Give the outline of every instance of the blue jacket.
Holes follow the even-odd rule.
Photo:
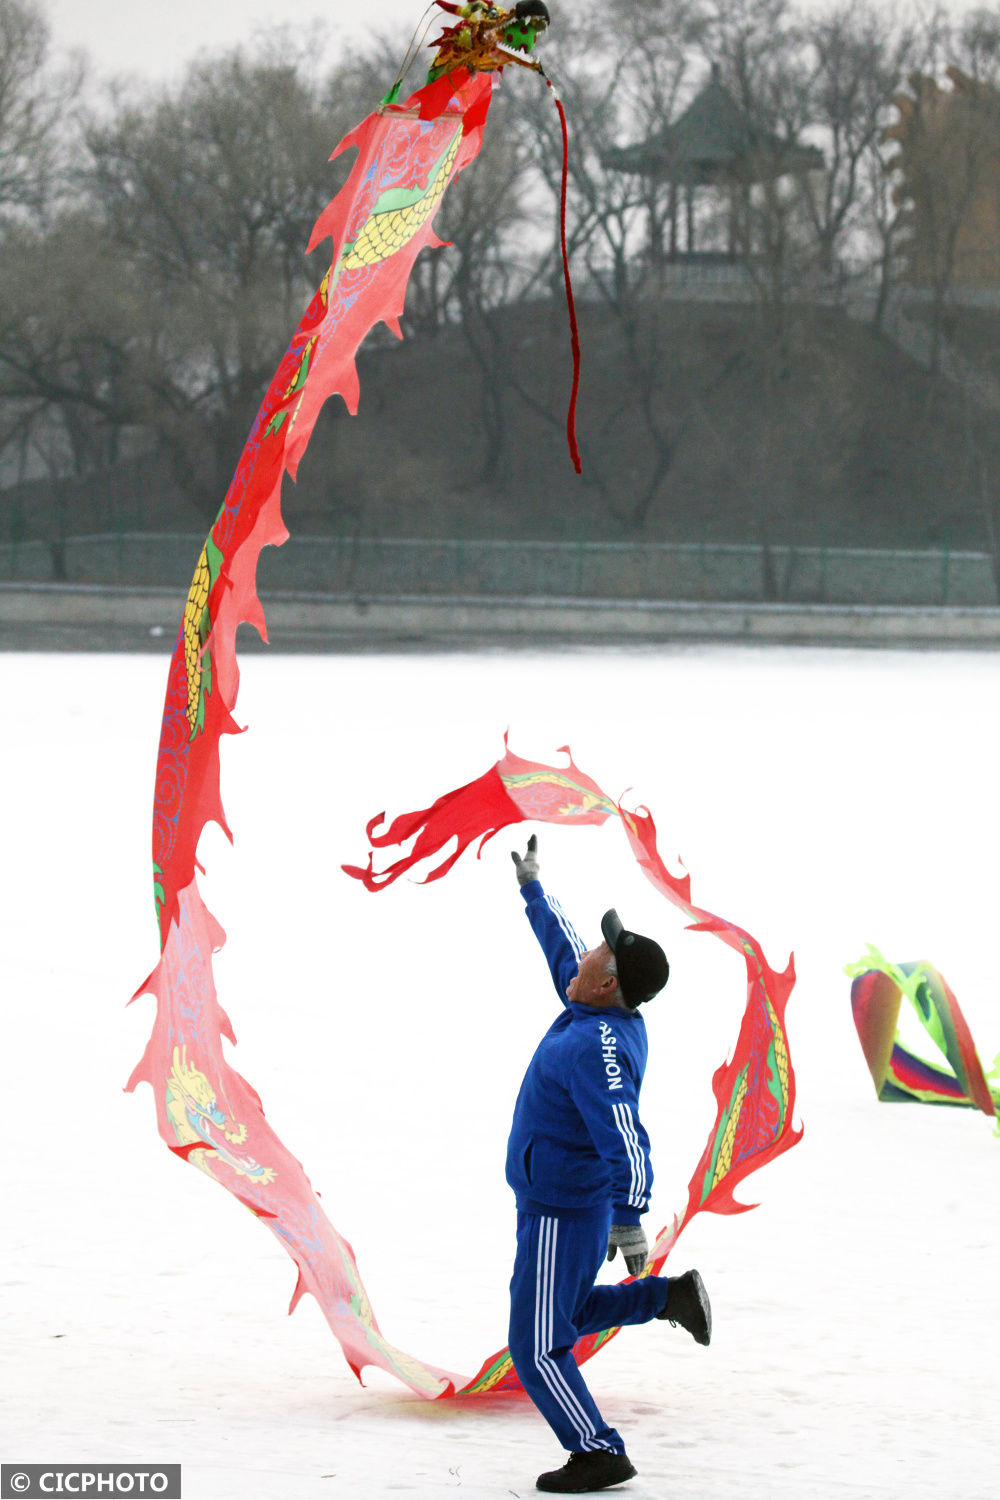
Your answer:
[[[613,1223],[636,1224],[647,1209],[653,1179],[648,1138],[638,1116],[638,1097],[645,1069],[648,1047],[645,1025],[639,1013],[566,1002],[566,991],[584,947],[556,901],[545,893],[539,881],[521,886],[528,919],[543,949],[564,1009],[544,1036],[531,1061],[519,1091],[507,1150],[506,1175],[521,1211],[576,1218],[610,1205]]]

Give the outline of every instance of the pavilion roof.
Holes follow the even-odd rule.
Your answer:
[[[757,126],[722,83],[717,64],[713,66],[710,79],[674,123],[662,128],[642,142],[610,151],[605,158],[606,164],[616,170],[656,177],[680,183],[706,185],[733,180],[757,181],[824,167],[823,154],[815,147],[804,147]]]

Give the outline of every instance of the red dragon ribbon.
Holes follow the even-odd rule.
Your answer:
[[[444,877],[471,843],[479,841],[478,851],[502,829],[526,821],[578,826],[601,825],[610,817],[618,818],[640,869],[661,894],[689,918],[691,930],[711,933],[743,957],[747,974],[747,1000],[732,1058],[720,1066],[711,1082],[717,1105],[716,1119],[690,1181],[686,1208],[658,1236],[642,1275],[658,1274],[687,1222],[698,1212],[741,1213],[753,1206],[736,1201],[733,1191],[740,1181],[796,1144],[803,1132],[792,1127],[796,1084],[789,1054],[783,1014],[795,980],[792,960],[782,974],[771,969],[757,940],[741,928],[691,903],[690,877],[671,874],[658,854],[654,821],[648,809],[625,810],[574,764],[568,747],[561,747],[569,762],[564,768],[525,760],[510,751],[505,742],[505,756],[478,779],[441,796],[429,808],[396,817],[381,833],[382,814],[372,820],[367,829],[371,850],[366,867],[342,867],[372,891],[380,891],[423,862],[435,858],[454,838],[458,845],[425,875],[424,883]],[[521,1389],[506,1348],[489,1357],[458,1394],[513,1392]],[[620,1330],[611,1329],[581,1338],[573,1352],[582,1364]],[[374,869],[374,854],[412,841],[412,847],[379,872]]]
[[[401,105],[385,104],[344,138],[337,150],[358,149],[348,180],[316,224],[310,248],[332,237],[332,264],[310,303],[264,397],[224,502],[198,560],[169,669],[157,764],[153,818],[154,893],[162,956],[138,992],[156,996],[154,1031],[127,1088],[147,1081],[154,1091],[159,1133],[173,1152],[225,1186],[276,1235],[299,1268],[292,1307],[306,1290],[316,1297],[354,1372],[375,1362],[427,1397],[450,1393],[461,1379],[398,1350],[381,1335],[349,1244],[329,1222],[302,1168],[267,1123],[257,1093],[226,1061],[221,1040],[235,1038],[215,993],[211,963],[225,936],[203,903],[197,884],[197,846],[206,822],[215,821],[228,833],[220,792],[221,736],[240,732],[234,716],[239,684],[235,634],[243,621],[266,633],[255,582],[260,549],[287,539],[280,513],[280,488],[285,472],[294,476],[323,402],[338,393],[353,413],[358,403],[357,348],[380,319],[398,334],[408,276],[422,247],[437,244],[432,219],[445,191],[479,151],[492,93],[493,78],[455,70],[415,93]]]

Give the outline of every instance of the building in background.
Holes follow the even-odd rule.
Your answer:
[[[1000,289],[1000,91],[952,66],[946,71],[952,87],[943,89],[932,76],[914,75],[910,80],[910,93],[896,95],[894,102],[899,117],[885,132],[887,140],[899,143],[894,163],[902,176],[895,195],[905,217],[905,278],[912,286],[957,292],[963,289]]]

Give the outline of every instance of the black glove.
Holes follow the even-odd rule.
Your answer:
[[[511,857],[515,865],[517,878],[519,886],[523,886],[529,882],[538,879],[539,871],[539,865],[537,857],[537,836],[533,833],[528,840],[526,852],[523,857],[515,851],[511,851]]]
[[[630,1276],[637,1276],[645,1267],[648,1257],[648,1243],[643,1228],[639,1225],[613,1225],[609,1229],[608,1251],[607,1258],[609,1262],[614,1259],[616,1251],[620,1249]]]

